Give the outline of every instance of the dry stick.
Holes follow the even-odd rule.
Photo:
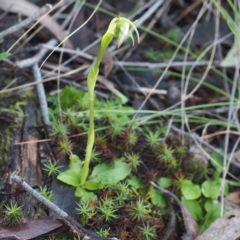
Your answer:
[[[60,0],[56,5],[49,10],[42,16],[37,20],[35,24],[33,24],[20,38],[6,51],[9,52],[10,52],[13,47],[28,33],[32,30],[30,29],[33,29],[42,19],[57,7],[63,0]]]
[[[174,199],[179,206],[182,213],[183,218],[184,222],[185,230],[186,228],[186,232],[182,238],[180,239],[185,240],[194,240],[198,235],[198,226],[196,222],[192,216],[189,211],[175,195],[171,192],[165,189],[164,189],[156,184],[154,182],[150,181],[150,184],[159,190],[165,195]]]
[[[118,61],[114,61],[114,64],[119,66],[126,67],[146,67],[152,69],[166,68],[171,62],[171,67],[177,67],[188,66],[192,66],[194,63],[195,65],[196,66],[207,66],[209,63],[209,61],[205,61],[199,62],[194,61],[178,62],[169,61],[169,62],[158,63],[142,62],[132,62]],[[220,62],[216,60],[216,61],[213,62],[213,65],[218,66],[219,66]]]
[[[15,234],[0,234],[0,239],[3,240],[22,240],[22,238]]]
[[[147,2],[149,3],[143,3],[145,4],[141,7],[139,7],[137,11],[133,13],[130,17],[132,19],[136,19],[134,18],[138,15],[142,15],[143,12],[155,3],[156,0],[152,0],[152,1]]]
[[[0,94],[14,91],[24,88],[36,85],[40,83],[48,82],[56,79],[55,75],[54,77],[50,77],[48,78],[38,82],[39,83],[34,82],[25,84],[12,88],[8,89],[0,90]],[[69,76],[69,75],[80,72],[80,71],[84,70],[89,66],[87,65],[83,65],[78,68],[63,74],[61,74],[61,77]]]
[[[151,69],[155,69],[164,68],[170,63],[166,62],[161,63],[141,62],[137,62],[119,61],[113,61],[114,65],[122,67],[146,67]],[[95,57],[78,49],[76,50],[69,49],[65,49],[60,47],[61,48],[56,49],[55,51],[57,52],[64,51],[64,53],[75,54],[76,56],[80,56],[88,60],[93,60],[96,58]],[[206,66],[208,63],[208,61],[203,61],[195,63],[197,62],[195,61],[188,61],[184,63],[182,62],[172,62],[171,65],[173,67],[181,67],[185,64],[187,66],[192,66],[194,63],[195,65],[196,66]],[[54,50],[54,47],[52,47],[46,44],[44,44],[41,46],[50,50]],[[218,65],[221,64],[217,60],[213,62],[213,66],[222,67]]]
[[[188,15],[188,13],[192,12],[196,7],[202,3],[202,0],[197,0],[195,1],[187,8],[174,20],[175,24],[181,20],[187,15]]]
[[[46,96],[44,88],[43,83],[38,83],[36,87],[37,87],[37,91],[39,100],[42,113],[43,119],[43,121],[46,126],[50,126],[50,120],[49,116],[47,100],[46,101]],[[34,77],[36,82],[40,82],[42,79],[41,73],[39,69],[39,67],[37,63],[36,62],[33,66],[33,71]]]
[[[165,11],[166,11],[167,7],[168,9],[171,1],[166,1],[161,8],[157,11],[155,15],[151,21],[147,26],[146,28],[149,30],[151,30],[161,16]],[[140,40],[141,41],[143,41],[147,35],[149,33],[145,32],[141,35]]]
[[[19,23],[1,32],[0,33],[0,39],[2,39],[6,36],[11,34],[27,26],[38,19],[39,17],[43,15],[47,12],[52,8],[52,5],[50,4],[45,4],[45,5],[32,15],[26,19]]]
[[[32,66],[40,62],[43,57],[47,54],[48,50],[47,48],[42,48],[36,55],[30,58],[16,62],[15,66],[16,65],[19,68],[24,68]],[[57,45],[57,40],[55,39],[51,39],[46,45],[50,47],[53,47]]]
[[[81,231],[77,232],[81,235],[88,235],[88,237],[84,239],[101,240],[101,239],[105,240],[109,239],[114,240],[118,240],[115,238],[105,238],[101,237],[95,233],[91,231],[86,229],[80,224],[72,218],[65,212],[53,203],[44,197],[39,193],[35,190],[29,185],[20,177],[13,174],[10,179],[17,183],[25,190],[40,202],[53,211],[58,216],[68,225],[70,223],[74,226],[78,228]]]
[[[96,6],[94,10],[91,14],[86,21],[70,34],[59,43],[51,52],[45,59],[41,65],[40,68],[42,67],[47,60],[58,47],[67,40],[73,35],[87,24],[94,15],[98,9],[102,2],[102,0],[99,0],[99,2]]]
[[[29,42],[30,42],[31,39],[44,28],[44,25],[40,25],[38,28],[25,39],[24,40],[18,47],[14,52],[15,55],[19,50],[20,49],[21,49]],[[57,7],[61,8],[57,10],[51,17],[53,18],[55,17],[66,9],[71,3],[71,2],[69,3],[65,0],[63,0],[59,6]]]

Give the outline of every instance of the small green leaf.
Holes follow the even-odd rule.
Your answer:
[[[129,164],[119,161],[115,160],[111,165],[108,165],[104,163],[96,165],[94,168],[90,177],[90,179],[97,179],[102,182],[105,183],[107,183],[110,178],[112,182],[115,183],[115,184],[124,179],[130,174],[131,170],[131,168]]]
[[[220,217],[221,213],[221,203],[219,201],[211,199],[209,199],[205,202],[204,207],[204,208],[207,213],[205,218],[206,220],[205,224],[207,228],[208,227],[211,225],[212,221],[213,222]]]
[[[211,163],[215,168],[217,171],[221,173],[223,170],[223,166],[224,162],[223,157],[218,154],[214,152],[212,152],[211,157]],[[221,151],[223,150],[221,149],[217,149]]]
[[[11,55],[10,53],[0,53],[0,61],[5,59]]]
[[[210,198],[215,199],[219,196],[220,192],[221,184],[221,180],[219,179],[217,180],[208,180],[203,182],[201,188],[202,186],[202,192],[204,196]]]
[[[69,185],[76,187],[78,186],[80,182],[79,175],[78,173],[72,170],[67,170],[65,171],[60,173],[57,177],[57,179]]]
[[[162,188],[166,188],[170,187],[172,183],[171,184],[171,179],[166,177],[161,177],[158,181],[158,183]]]
[[[198,199],[201,195],[201,189],[199,185],[193,183],[192,181],[188,180],[183,180],[181,183],[181,187],[180,185],[181,191],[183,195],[187,200],[191,200]]]
[[[85,182],[82,186],[82,188],[90,190],[95,190],[104,188],[103,187],[103,185],[98,181],[93,180],[89,180]]]
[[[78,156],[74,154],[71,154],[70,157],[69,170],[75,171],[76,173],[80,174],[82,166],[82,163]]]
[[[196,200],[187,200],[187,199],[183,197],[182,196],[181,201],[186,207],[190,212],[194,218],[195,220],[199,220],[202,216],[203,214],[201,206]]]
[[[128,184],[136,189],[138,189],[142,187],[141,183],[138,177],[136,176],[132,176],[131,178],[127,179],[127,182]]]
[[[80,197],[81,199],[81,201],[85,202],[89,202],[90,200],[95,201],[97,200],[97,198],[96,194],[95,194],[92,192],[87,191],[80,187],[78,187],[75,192],[75,196]]]
[[[166,200],[164,195],[157,189],[153,187],[151,187],[149,193],[151,200],[152,204],[154,204],[158,206],[163,208],[166,207]]]

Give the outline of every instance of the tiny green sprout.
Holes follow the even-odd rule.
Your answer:
[[[126,140],[126,144],[129,145],[135,145],[137,143],[138,139],[137,133],[134,131],[130,131],[132,130],[128,131],[127,130]]]
[[[174,150],[170,148],[167,148],[169,147],[165,144],[164,143],[163,148],[159,154],[158,153],[158,157],[161,161],[162,160],[167,163],[171,161],[174,157],[173,156]]]
[[[100,204],[104,207],[114,207],[116,205],[114,200],[110,198],[106,197],[104,198],[106,199],[102,199],[102,204]]]
[[[4,216],[3,220],[3,224],[9,226],[14,226],[19,224],[23,219],[22,206],[18,206],[16,202],[15,204],[11,201],[9,205],[5,205]]]
[[[48,200],[52,202],[53,202],[54,199],[52,191],[48,191],[46,186],[40,186],[39,191],[38,192],[44,197]]]
[[[129,215],[132,220],[137,220],[138,222],[143,220],[148,217],[148,216],[150,212],[149,204],[143,202],[143,200],[139,199],[129,210]]]
[[[101,153],[96,151],[97,150],[93,149],[91,155],[91,161],[95,163],[101,162],[100,161],[100,157]]]
[[[149,130],[145,137],[145,139],[149,147],[154,148],[159,144],[162,139],[160,137],[160,132],[157,131],[155,132]]]
[[[51,176],[55,176],[59,174],[60,172],[60,170],[58,170],[62,167],[61,166],[57,166],[58,162],[59,161],[52,162],[51,160],[47,163],[43,163],[43,170],[47,172],[48,172],[48,176],[50,177]]]
[[[72,125],[74,125],[76,121],[77,117],[76,119],[76,113],[74,111],[73,112],[71,108],[69,108],[63,112],[63,119],[66,123],[67,121],[67,124]]]
[[[137,169],[141,163],[141,161],[139,155],[140,154],[134,153],[126,153],[125,156],[126,160],[131,166],[133,170],[137,170]]]
[[[123,126],[120,126],[122,125],[118,122],[114,122],[116,123],[112,123],[108,131],[107,130],[107,135],[108,133],[111,137],[112,138],[116,137],[117,136],[122,134],[124,130]]]
[[[159,131],[161,135],[165,135],[165,134],[167,130],[167,126],[165,125],[160,125]]]
[[[52,131],[51,136],[55,139],[59,140],[65,138],[69,135],[70,131],[69,130],[69,126],[66,124],[64,124],[59,122],[55,124],[52,127]]]
[[[105,238],[109,236],[110,232],[110,228],[106,229],[101,228],[98,232],[97,230],[96,233],[100,235],[100,236]]]
[[[59,151],[59,155],[63,156],[67,155],[71,155],[72,153],[73,144],[69,139],[65,138],[64,138],[60,140],[59,140],[57,144],[58,144],[57,149]]]
[[[106,179],[108,180],[104,182],[105,188],[112,189],[114,189],[116,185],[115,181],[112,176],[111,176]]]
[[[96,213],[95,208],[94,206],[89,203],[91,202],[81,202],[79,205],[77,202],[78,207],[76,209],[77,211],[81,216],[82,217],[86,219],[91,219]]]
[[[115,207],[102,205],[98,208],[101,214],[100,217],[100,219],[105,221],[107,222],[111,222],[118,217],[117,216],[117,215],[114,213],[118,210],[114,208]]]
[[[140,230],[140,234],[141,232],[142,238],[140,239],[148,240],[152,240],[157,238],[156,231],[157,230],[153,227],[151,227],[150,228],[149,223],[145,224],[144,223],[143,227],[138,227]]]
[[[98,133],[96,136],[95,143],[99,145],[104,144],[105,144],[107,139],[106,136],[101,133]]]
[[[103,117],[110,121],[110,122],[115,120],[114,119],[112,112],[115,108],[116,110],[116,106],[114,101],[105,101],[103,107],[104,111],[103,113]]]
[[[186,149],[182,146],[178,146],[176,149],[176,153],[180,156],[182,156],[186,153]]]
[[[120,194],[128,194],[129,192],[129,184],[125,182],[118,184],[117,189],[118,192],[120,192]]]
[[[125,201],[129,199],[128,195],[123,193],[118,194],[120,193],[117,193],[117,194],[116,198],[115,198],[119,205],[123,205]]]
[[[111,42],[114,37],[118,38],[118,47],[120,47],[126,37],[129,36],[132,40],[134,45],[134,40],[131,31],[132,28],[136,32],[139,43],[139,35],[134,23],[127,19],[123,17],[118,17],[113,19],[110,23],[107,31],[102,38],[99,52],[96,60],[94,65],[90,70],[87,79],[88,92],[89,108],[89,120],[88,139],[86,148],[86,152],[84,164],[80,176],[80,184],[83,185],[87,178],[89,172],[89,168],[91,157],[91,153],[93,148],[95,135],[94,124],[94,90],[98,75],[99,71],[99,67],[103,57],[104,53],[108,46]]]
[[[168,161],[168,167],[169,169],[176,168],[178,166],[177,161],[174,157],[172,158]]]

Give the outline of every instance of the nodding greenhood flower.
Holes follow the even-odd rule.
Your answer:
[[[95,63],[89,72],[87,80],[88,89],[89,107],[89,120],[88,139],[84,164],[81,171],[80,178],[80,183],[82,186],[85,182],[88,175],[90,162],[94,143],[95,132],[94,127],[94,90],[98,75],[99,70],[99,66],[102,60],[102,58],[106,49],[114,37],[118,37],[118,47],[120,47],[126,37],[129,36],[134,44],[134,39],[132,35],[131,28],[135,31],[137,35],[138,43],[140,40],[139,35],[135,25],[136,22],[132,22],[124,17],[117,17],[112,20],[109,25],[107,32],[103,36],[101,43],[100,49]]]
[[[113,36],[118,38],[118,48],[120,47],[126,37],[129,36],[131,39],[134,46],[134,39],[131,30],[133,28],[137,35],[138,43],[140,42],[139,34],[137,28],[135,27],[135,23],[138,21],[133,22],[123,17],[115,17],[110,23],[108,28],[107,33],[113,35]]]

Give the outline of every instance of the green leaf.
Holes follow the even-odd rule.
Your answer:
[[[151,187],[149,193],[152,204],[156,205],[163,208],[166,207],[166,200],[164,195],[157,189],[153,187]]]
[[[181,184],[180,188],[183,195],[187,200],[191,200],[198,199],[201,195],[201,189],[199,185],[193,183],[192,181],[188,180],[183,180],[181,183]]]
[[[199,220],[203,215],[203,212],[200,204],[195,200],[187,200],[186,198],[182,197],[181,196],[181,201],[186,207],[190,212],[194,218],[195,220]]]
[[[217,171],[221,173],[223,170],[223,166],[224,162],[223,157],[218,154],[214,152],[212,152],[211,157],[211,163],[215,168]],[[221,151],[223,150],[221,149],[217,149]]]
[[[119,161],[115,160],[112,165],[108,165],[104,163],[95,166],[90,177],[90,179],[97,179],[103,183],[103,184],[108,182],[110,180],[115,184],[124,179],[130,174],[131,170],[131,168],[129,164]]]
[[[219,196],[220,192],[221,184],[221,180],[219,179],[217,180],[208,180],[203,182],[201,188],[202,188],[202,192],[204,196],[210,198],[215,199]]]
[[[11,55],[10,53],[0,53],[0,61],[5,59]]]
[[[78,187],[75,192],[75,196],[80,197],[81,199],[81,201],[85,202],[89,202],[90,200],[95,201],[97,200],[97,195],[92,192],[87,191],[80,187]]]
[[[82,167],[82,162],[77,155],[73,154],[71,154],[69,160],[70,158],[69,169],[73,171],[74,171],[79,174],[80,174]]]
[[[166,188],[170,187],[172,183],[171,184],[171,179],[166,177],[161,177],[158,181],[158,183],[162,188]]]
[[[132,176],[131,178],[127,179],[127,182],[128,184],[136,189],[138,189],[142,187],[142,185],[138,177],[136,176]]]
[[[82,188],[90,190],[95,190],[104,188],[103,187],[103,185],[98,181],[93,180],[89,180],[85,182],[82,186]]]
[[[221,204],[220,202],[216,200],[209,199],[205,202],[204,207],[204,208],[207,213],[205,217],[206,221],[205,223],[206,227],[209,227],[211,224],[213,222],[220,217],[221,213]]]
[[[238,181],[234,181],[225,179],[226,183],[227,184],[231,186],[233,186],[240,187],[240,182]]]
[[[57,179],[69,185],[76,187],[79,185],[80,181],[79,174],[76,172],[72,170],[67,170],[65,171],[60,173],[57,177]]]

